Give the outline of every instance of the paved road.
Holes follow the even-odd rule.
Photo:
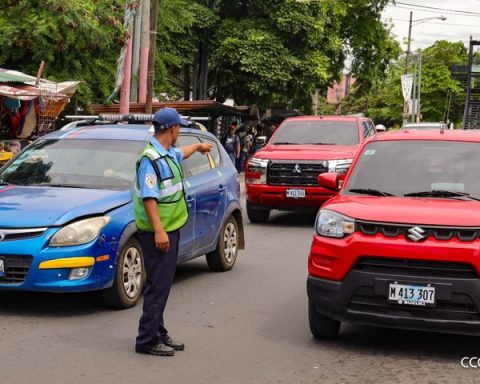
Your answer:
[[[104,309],[96,295],[0,294],[0,382],[20,384],[67,383],[114,383],[157,384],[162,383],[227,384],[276,383],[480,383],[480,369],[462,369],[459,360],[464,356],[480,356],[480,339],[447,335],[439,335],[343,325],[339,339],[332,342],[317,342],[310,335],[307,322],[305,285],[307,256],[312,233],[314,215],[275,213],[267,225],[253,225],[246,222],[247,249],[241,253],[233,271],[225,273],[211,273],[202,257],[179,267],[166,314],[167,325],[171,333],[186,343],[186,350],[170,358],[136,355],[133,348],[141,306],[129,310],[115,311]]]

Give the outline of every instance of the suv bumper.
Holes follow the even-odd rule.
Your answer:
[[[428,331],[435,331],[462,334],[480,335],[480,315],[478,311],[480,307],[480,279],[453,279],[390,275],[357,271],[353,270],[341,281],[333,281],[309,276],[307,282],[307,291],[309,300],[317,312],[334,319],[359,324]],[[395,281],[421,284],[430,283],[436,287],[436,297],[437,305],[433,307],[419,307],[387,303],[388,284]]]

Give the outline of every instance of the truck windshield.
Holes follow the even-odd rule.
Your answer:
[[[284,122],[278,130],[273,139],[272,144],[285,144],[285,143],[297,145],[305,144],[320,145],[355,145],[359,143],[359,134],[357,122],[339,121],[315,120],[313,121],[290,121]]]
[[[407,140],[403,141],[379,141],[368,144],[363,150],[341,194],[348,194],[357,195],[359,190],[373,190],[382,191],[383,195],[449,198],[459,199],[480,197],[480,179],[478,175],[478,165],[480,161],[480,147],[479,143],[448,141],[440,141]]]

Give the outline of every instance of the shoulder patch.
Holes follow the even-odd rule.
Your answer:
[[[156,186],[157,182],[157,176],[154,174],[146,174],[145,177],[145,183],[149,188],[153,188]]]

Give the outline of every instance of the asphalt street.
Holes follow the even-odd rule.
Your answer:
[[[306,263],[313,230],[314,215],[276,212],[266,225],[252,225],[244,217],[247,242],[246,250],[241,252],[232,271],[224,273],[211,273],[203,257],[179,266],[166,313],[166,324],[172,335],[186,343],[186,350],[170,358],[134,354],[134,345],[141,305],[128,310],[116,311],[103,308],[98,295],[77,294],[72,295],[0,293],[0,383],[69,383],[133,383],[137,384],[182,383],[207,384],[250,383],[480,383],[480,368],[463,369],[459,362],[463,356],[480,356],[480,338],[342,325],[339,339],[322,343],[312,338],[308,327],[305,283],[307,274]]]

